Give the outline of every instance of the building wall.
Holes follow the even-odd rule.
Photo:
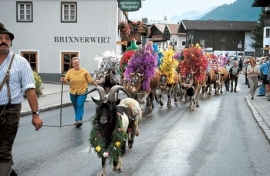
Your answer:
[[[224,52],[229,54],[230,55],[237,55],[237,53],[242,53],[247,52],[251,53],[251,52],[255,53],[255,49],[253,49],[250,45],[255,41],[251,38],[252,34],[251,32],[231,31],[194,31],[194,44],[199,43],[200,45],[201,40],[204,39],[205,46],[203,47],[207,48],[211,48],[214,53],[219,55],[220,54]],[[242,48],[239,48],[239,44],[241,40],[242,46]]]
[[[268,27],[264,27],[264,31],[263,42],[263,48],[269,48],[270,46],[270,37],[268,36],[266,36],[266,31],[267,29],[270,30],[270,26],[266,26]],[[265,53],[263,54],[268,54],[269,52],[269,50],[264,51]]]
[[[15,35],[13,42],[12,51],[19,54],[22,51],[35,51],[38,53],[37,70],[43,76],[47,74],[51,79],[55,74],[59,75],[61,72],[61,52],[78,52],[82,67],[86,68],[90,73],[94,73],[94,70],[97,69],[97,62],[94,58],[98,55],[100,55],[107,50],[112,50],[116,52],[121,52],[121,46],[116,46],[116,41],[120,40],[118,32],[118,22],[122,20],[123,16],[119,16],[120,13],[118,7],[117,1],[113,0],[105,0],[101,1],[93,0],[84,1],[86,0],[69,1],[72,2],[77,2],[77,23],[61,23],[61,0],[33,0],[33,22],[16,22],[16,0],[1,0],[0,4],[0,13],[1,21],[6,27],[10,31]],[[91,42],[85,42],[82,40],[75,42],[73,37],[93,37]],[[59,37],[64,37],[68,41],[59,42]],[[103,36],[104,41],[100,40]],[[46,80],[50,82],[54,80]],[[67,0],[63,2],[70,2]],[[73,40],[72,42],[69,37]]]

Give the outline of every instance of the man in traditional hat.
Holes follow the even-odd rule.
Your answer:
[[[35,91],[35,86],[33,72],[28,61],[24,58],[14,53],[10,50],[14,36],[11,32],[8,31],[2,23],[0,23],[0,176],[10,176],[12,170],[13,162],[12,149],[15,138],[18,130],[21,108],[21,104],[23,100],[23,95],[25,94],[28,100],[30,107],[32,111],[32,123],[37,131],[42,127],[43,122],[39,115],[38,106],[38,102],[37,97]]]

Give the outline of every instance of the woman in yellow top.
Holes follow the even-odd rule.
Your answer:
[[[84,113],[84,103],[87,97],[88,96],[83,94],[87,91],[88,86],[89,82],[97,87],[97,85],[93,80],[91,76],[86,69],[80,67],[80,61],[77,57],[73,57],[72,60],[72,68],[66,73],[65,77],[61,77],[61,81],[65,83],[69,83],[70,85],[70,99],[72,103],[73,107],[75,111],[75,125],[78,127],[82,125],[82,120]]]
[[[251,99],[254,99],[254,95],[256,90],[258,86],[258,81],[259,69],[254,58],[250,58],[250,64],[247,68],[247,74],[248,80],[250,87]]]

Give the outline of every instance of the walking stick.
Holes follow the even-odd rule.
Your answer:
[[[63,84],[64,84],[62,80],[61,82],[61,100],[60,113],[60,127],[62,127],[62,107],[63,93]],[[61,77],[64,77],[65,76],[64,72],[62,72]]]

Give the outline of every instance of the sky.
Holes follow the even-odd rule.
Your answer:
[[[129,13],[129,19],[132,20],[140,20],[143,18],[141,17],[146,17],[150,20],[163,20],[164,16],[166,16],[168,20],[171,19],[172,16],[176,15],[180,15],[185,12],[190,11],[196,10],[197,11],[203,11],[208,9],[214,6],[220,6],[224,4],[230,4],[236,1],[237,0],[184,0],[142,0],[142,6],[138,11],[130,12]]]

